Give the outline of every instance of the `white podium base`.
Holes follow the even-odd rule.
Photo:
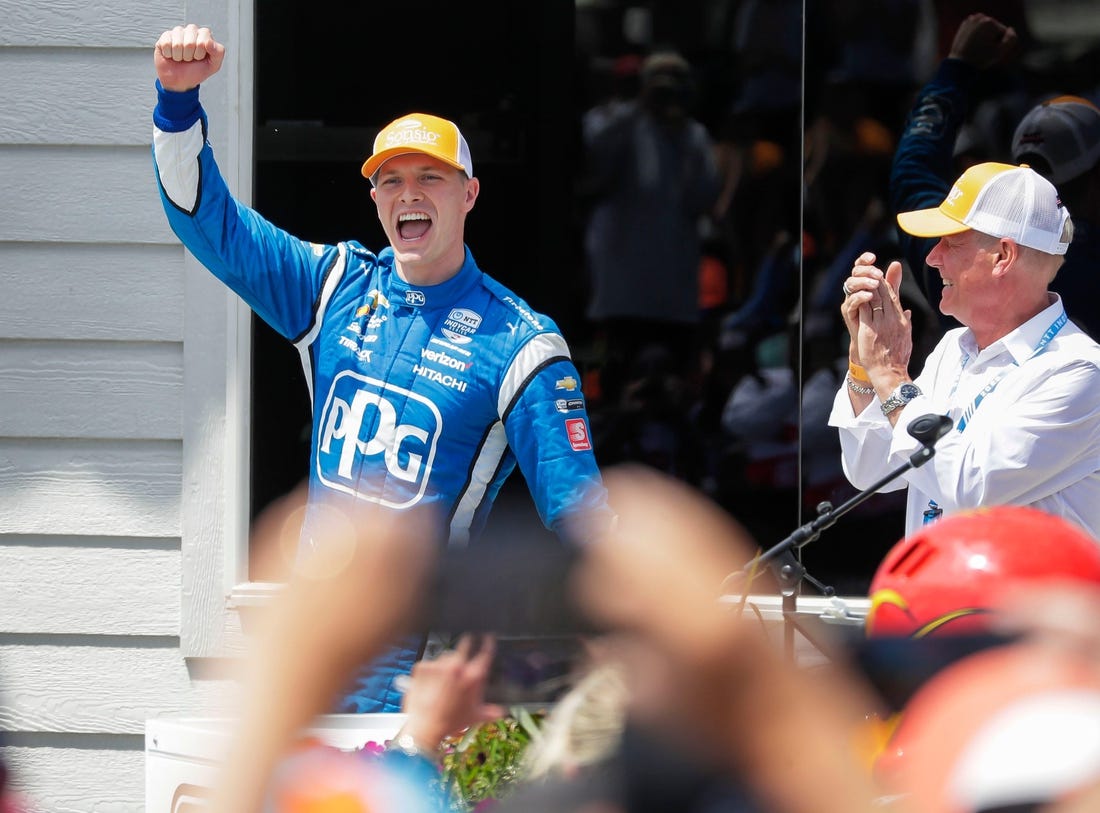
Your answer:
[[[230,740],[232,721],[219,718],[160,718],[147,721],[145,733],[146,767],[145,813],[194,813],[205,809],[221,760]],[[330,715],[320,718],[304,733],[335,747],[350,750],[358,748],[371,741],[381,743],[395,735],[406,717],[402,714],[362,714],[358,715]]]

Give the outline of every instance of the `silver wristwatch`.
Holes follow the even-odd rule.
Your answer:
[[[910,382],[905,382],[895,389],[885,401],[881,405],[882,412],[886,417],[894,411],[904,406],[918,396],[922,394],[921,390],[914,384]]]

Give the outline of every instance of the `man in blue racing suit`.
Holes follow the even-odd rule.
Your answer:
[[[451,544],[464,545],[482,528],[499,489],[518,462],[544,524],[565,538],[576,539],[598,531],[611,517],[591,443],[585,404],[568,348],[554,323],[479,269],[464,241],[464,223],[480,191],[467,144],[454,123],[426,114],[408,114],[381,130],[363,170],[390,246],[376,254],[353,241],[326,246],[300,240],[232,198],[207,141],[207,117],[200,104],[198,86],[219,70],[226,51],[207,29],[188,24],[163,32],[154,51],[158,99],[154,114],[153,156],[161,198],[172,229],[195,257],[300,351],[313,406],[309,483],[310,505],[303,531],[303,548],[324,542],[310,535],[311,520],[324,505],[355,498],[396,510],[435,509]],[[397,649],[371,669],[342,711],[398,711],[401,699],[392,679],[410,670],[418,651],[414,645]]]

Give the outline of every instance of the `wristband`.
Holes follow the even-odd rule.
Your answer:
[[[865,368],[851,361],[849,363],[849,373],[854,380],[866,384],[871,382]]]
[[[875,393],[875,388],[868,386],[863,386],[849,373],[846,377],[846,382],[849,389],[861,395],[870,395]]]

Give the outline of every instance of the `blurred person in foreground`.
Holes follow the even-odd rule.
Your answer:
[[[872,691],[842,661],[812,671],[794,666],[755,622],[718,600],[725,575],[743,568],[752,553],[752,542],[728,514],[682,482],[637,466],[609,472],[610,498],[621,516],[617,527],[587,548],[571,584],[581,608],[605,631],[624,667],[627,719],[654,732],[662,744],[661,760],[627,764],[623,782],[598,797],[555,795],[558,805],[539,807],[540,797],[520,793],[501,802],[500,810],[553,811],[745,810],[754,813],[845,813],[883,809],[904,813],[976,813],[989,807],[946,807],[937,801],[957,791],[956,777],[984,779],[967,798],[1032,803],[1011,810],[1080,811],[1100,793],[1095,774],[1100,748],[1072,759],[1072,774],[1060,773],[1050,758],[1038,761],[1032,783],[1012,781],[1017,765],[1009,757],[1036,753],[1024,727],[977,740],[1001,705],[986,702],[951,743],[969,738],[1006,758],[985,763],[992,773],[981,773],[939,733],[960,697],[974,696],[972,679],[913,704],[904,742],[911,758],[904,770],[883,781],[870,773],[857,746],[866,713],[878,704]],[[258,811],[297,732],[310,721],[364,653],[383,646],[392,627],[401,628],[416,614],[406,591],[395,589],[392,574],[415,582],[431,569],[431,550],[407,519],[403,522],[337,523],[330,528],[333,555],[297,571],[272,612],[243,687],[246,702],[213,811]],[[1094,588],[1050,586],[1046,592],[1032,589],[1006,596],[1002,622],[1011,632],[1028,636],[1019,655],[1011,655],[1012,683],[996,690],[1006,712],[1019,716],[1020,700],[1041,700],[1024,710],[1048,723],[1062,713],[1032,689],[1080,689],[1068,709],[1079,710],[1100,703],[1100,644],[1094,624],[1100,597]],[[408,720],[418,713],[441,724],[419,730],[425,738],[483,718],[484,652],[455,651],[424,685],[429,702],[412,707],[422,675],[413,674]],[[351,776],[343,787],[356,787],[371,804],[352,808],[349,794],[338,798],[343,805],[312,809],[438,810],[439,797],[415,795],[431,772],[378,773],[357,762],[359,786]],[[659,796],[681,761],[704,765],[742,784],[752,794],[744,806],[692,807],[685,796]],[[346,615],[367,583],[373,612]],[[1073,736],[1096,729],[1100,717],[1078,716]],[[979,670],[987,694],[1002,674]],[[617,688],[597,702],[618,705],[623,693]],[[1041,791],[1043,798],[1013,796],[1005,790]],[[615,721],[597,726],[602,738],[618,730]],[[349,624],[316,624],[324,618],[351,619]],[[647,797],[631,793],[640,787],[652,791]],[[398,761],[424,757],[394,754]],[[1036,806],[1058,798],[1056,807]],[[1058,736],[1048,725],[1044,737]],[[608,758],[602,747],[594,759]]]
[[[626,763],[624,782],[607,788],[601,800],[620,810],[685,810],[687,786],[673,784],[676,796],[659,796],[666,780],[675,780],[678,766],[697,764],[742,783],[760,804],[737,809],[800,813],[849,813],[870,808],[874,790],[865,767],[847,746],[870,699],[838,672],[806,674],[794,668],[761,630],[719,602],[723,578],[751,557],[751,542],[725,512],[678,481],[647,469],[632,468],[612,473],[615,504],[625,512],[615,531],[586,546],[573,582],[582,610],[614,639],[613,654],[625,668],[627,717],[662,737],[661,757]],[[423,586],[433,567],[433,547],[415,511],[397,521],[392,514],[371,510],[354,522],[337,515],[322,530],[329,541],[314,558],[294,562],[285,589],[271,609],[241,681],[242,709],[211,808],[218,813],[259,811],[277,786],[301,732],[322,712],[362,658],[381,649],[395,632],[408,629],[419,613],[409,585]],[[394,771],[382,774],[364,762],[358,774],[372,779],[374,791],[389,788],[410,807],[377,809],[432,810],[446,800],[406,794],[432,780],[431,757],[438,736],[478,722],[498,711],[484,702],[487,655],[460,649],[439,667],[418,663],[406,698],[408,715],[402,733],[413,735],[407,755],[400,736],[386,760]],[[295,545],[289,509],[278,508],[258,537],[284,536],[286,549]],[[620,719],[612,706],[610,721],[596,726],[604,745],[585,763],[610,759]],[[340,772],[349,795],[361,785],[350,767]],[[568,760],[553,758],[564,770],[549,782],[569,782]],[[621,703],[622,691],[616,688],[597,702]],[[517,794],[529,812],[539,797]],[[413,727],[416,716],[433,722]]]
[[[709,808],[795,813],[849,813],[872,808],[877,792],[854,746],[865,714],[875,703],[868,689],[841,665],[809,673],[793,666],[756,621],[719,601],[725,576],[741,569],[753,555],[753,543],[743,528],[718,506],[684,483],[642,467],[630,466],[608,472],[609,498],[620,518],[611,532],[587,548],[572,585],[579,602],[592,619],[620,642],[630,694],[626,711],[631,725],[651,733],[661,744],[667,769],[658,758],[643,762],[644,776],[627,764],[628,811],[700,809],[669,799],[663,808],[657,804],[664,778],[673,782],[681,759],[720,773],[748,791],[742,807]],[[630,784],[648,789],[648,795],[629,797]],[[692,788],[699,803],[707,800]]]
[[[436,812],[449,809],[445,789],[438,786],[440,746],[445,737],[504,714],[502,707],[485,702],[484,693],[495,651],[491,636],[476,647],[472,638],[463,635],[455,649],[414,665],[403,700],[403,725],[379,758],[300,746],[304,731],[314,719],[325,713],[363,661],[383,651],[393,637],[408,633],[424,619],[424,594],[437,565],[431,515],[415,510],[400,515],[363,505],[356,514],[321,512],[315,529],[325,542],[310,557],[297,556],[297,522],[304,500],[301,488],[268,509],[258,520],[254,533],[273,569],[285,572],[286,587],[267,612],[239,677],[240,712],[216,788],[212,809],[218,813],[246,813],[263,809],[283,813],[305,809],[332,810],[324,805],[357,799],[362,807],[339,807],[346,810],[368,809]]]
[[[958,151],[967,133],[979,134],[972,97],[982,76],[1011,62],[1022,49],[1016,30],[987,14],[973,13],[964,18],[955,32],[947,57],[941,62],[932,78],[920,89],[906,121],[894,157],[890,178],[890,199],[893,213],[936,205],[948,192],[951,181],[962,169],[968,153]],[[1053,183],[1074,218],[1074,233],[1063,266],[1050,288],[1064,296],[1071,319],[1092,336],[1100,335],[1100,299],[1093,295],[1094,278],[1100,259],[1100,109],[1081,97],[1061,96],[1037,104],[1019,121],[1011,138],[1011,159],[1015,164],[1026,163]],[[934,244],[924,236],[901,234],[903,257],[935,312],[942,296],[942,282],[935,270],[923,261]],[[984,143],[978,145],[986,158],[1000,159],[1009,147],[1007,131],[1002,140],[987,132]],[[1019,115],[1009,94],[984,102],[987,111],[999,105],[1001,117]],[[941,331],[957,326],[950,314],[939,313]]]
[[[1003,640],[961,657],[932,675],[906,703],[894,733],[875,766],[876,779],[902,810],[912,813],[1065,813],[1100,810],[1100,645],[1094,621],[1100,608],[1100,592],[1094,583],[1049,582],[1008,585],[989,606],[995,629],[1006,636]]]
[[[729,516],[686,486],[640,468],[610,471],[606,484],[621,521],[613,532],[590,548],[574,585],[589,614],[634,648],[635,668],[628,668],[630,719],[657,730],[666,749],[721,769],[751,790],[751,806],[703,808],[778,813],[887,810],[896,813],[1077,813],[1100,801],[1100,639],[1094,621],[1100,609],[1100,587],[1079,581],[1046,580],[1005,584],[989,607],[1005,643],[959,659],[922,686],[907,706],[895,739],[892,770],[869,771],[864,761],[866,714],[881,711],[878,694],[843,660],[815,670],[794,667],[753,623],[715,600],[715,577],[739,568],[750,554],[750,541]],[[686,806],[656,806],[639,799],[637,805],[602,810],[684,810]],[[653,786],[661,782],[659,763],[650,764]],[[901,652],[902,666],[914,662]]]
[[[906,430],[912,420],[928,412],[950,416],[953,429],[937,442],[935,456],[923,467],[908,470],[881,490],[908,489],[905,535],[912,534],[926,521],[964,509],[1005,504],[1028,505],[1076,523],[1096,538],[1100,531],[1100,347],[1068,318],[1061,296],[1049,290],[1073,235],[1072,221],[1052,184],[1030,168],[990,162],[967,168],[937,207],[898,214],[897,221],[905,233],[939,238],[926,260],[944,282],[940,310],[965,326],[948,331],[929,355],[915,378],[911,375],[912,331],[909,312],[899,304],[902,264],[894,260],[882,271],[872,253],[861,254],[844,284],[841,312],[849,332],[849,373],[836,395],[828,423],[839,428],[845,474],[856,488],[867,488],[906,463],[920,445]]]

